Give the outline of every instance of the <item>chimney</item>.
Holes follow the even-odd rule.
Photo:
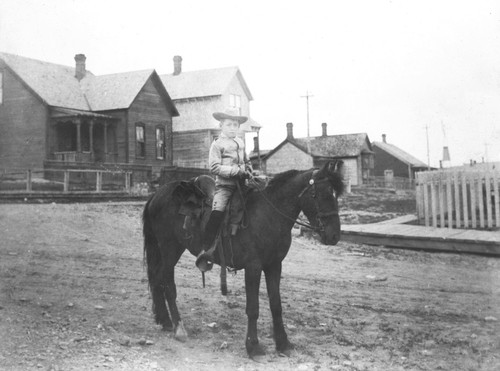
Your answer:
[[[177,55],[176,57],[175,55],[173,59],[174,63],[174,70],[173,75],[179,75],[182,71],[182,57]]]
[[[326,137],[327,135],[327,123],[322,123],[322,136]]]
[[[450,155],[448,146],[444,146],[443,149],[443,162],[449,162],[450,160]]]
[[[74,58],[76,63],[75,64],[75,76],[78,80],[79,81],[85,77],[86,73],[86,58],[84,54],[76,54]]]
[[[259,151],[259,140],[258,136],[256,136],[253,138],[254,142],[254,147],[253,151],[254,153],[258,153]]]
[[[386,143],[386,134],[382,134],[382,139],[383,143]]]
[[[293,122],[292,124],[291,122],[286,124],[287,130],[287,139],[293,139]]]

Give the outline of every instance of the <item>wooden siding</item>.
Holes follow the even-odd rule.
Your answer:
[[[173,132],[185,131],[189,131],[203,129],[213,129],[218,128],[218,123],[212,116],[213,112],[219,110],[223,110],[220,96],[216,97],[209,97],[186,99],[174,101],[180,116],[173,118]]]
[[[198,131],[178,132],[173,132],[173,165],[180,167],[191,168],[208,169],[208,155],[213,136],[218,134],[220,131],[212,130],[196,130]]]
[[[384,176],[384,170],[393,170],[394,176],[399,177],[409,178],[411,173],[409,169],[409,165],[390,154],[380,148],[376,146],[373,146],[373,151],[375,152],[374,167],[374,176]],[[412,176],[413,179],[413,173]]]
[[[276,174],[290,169],[305,170],[313,167],[313,160],[311,156],[290,143],[286,143],[279,150],[272,154],[273,155],[265,160],[266,172],[269,174]]]
[[[167,146],[165,159],[162,160],[156,159],[156,128],[161,127],[165,129],[166,144],[168,144],[168,137],[171,131],[172,119],[167,107],[164,103],[160,94],[152,79],[149,79],[144,86],[130,107],[128,113],[128,123],[127,127],[128,141],[128,163],[132,163],[145,165],[148,164],[153,166],[153,169],[160,169],[164,166],[172,166],[172,148]],[[145,140],[146,152],[144,158],[137,158],[136,153],[135,128],[137,123],[143,123],[145,126]]]
[[[21,81],[4,66],[0,64],[0,70],[3,74],[3,102],[0,106],[0,168],[42,168],[44,159],[47,157],[46,146],[46,133],[48,109]]]

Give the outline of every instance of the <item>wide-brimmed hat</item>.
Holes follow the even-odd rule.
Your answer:
[[[232,108],[228,108],[223,112],[217,112],[213,113],[213,116],[216,120],[221,121],[225,119],[230,119],[238,121],[240,125],[241,124],[247,121],[249,117],[239,115],[239,111],[236,109]]]

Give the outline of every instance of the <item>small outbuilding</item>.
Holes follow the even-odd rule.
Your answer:
[[[378,177],[381,176],[386,176],[390,172],[394,177],[407,178],[414,181],[416,172],[428,170],[428,165],[423,162],[412,155],[401,149],[393,144],[388,143],[386,134],[383,134],[381,143],[376,141],[372,143],[373,152],[375,153],[375,158],[374,175]]]

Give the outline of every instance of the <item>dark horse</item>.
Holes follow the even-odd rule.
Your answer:
[[[231,240],[230,247],[224,247],[225,260],[228,266],[238,270],[245,269],[246,311],[248,322],[246,341],[246,348],[250,357],[265,353],[258,342],[257,323],[259,315],[259,289],[262,271],[264,271],[273,321],[274,337],[277,351],[286,352],[292,348],[283,325],[280,292],[280,283],[283,260],[287,254],[291,244],[291,231],[300,212],[304,213],[312,227],[320,234],[322,243],[329,245],[337,244],[340,237],[340,223],[337,198],[343,191],[342,172],[342,161],[326,163],[321,169],[313,169],[302,171],[290,170],[275,176],[264,191],[254,191],[249,194],[246,205],[247,219],[247,226],[232,237],[224,237]],[[182,341],[188,337],[181,320],[176,303],[176,288],[173,269],[186,248],[196,257],[201,249],[200,237],[209,212],[209,207],[194,221],[193,234],[186,239],[186,231],[183,227],[183,219],[179,212],[181,197],[175,195],[179,188],[177,183],[162,186],[158,192],[149,199],[143,213],[144,253],[156,322],[168,330],[174,330],[174,337]],[[219,254],[215,253],[215,263],[220,264]],[[165,304],[167,300],[170,316]]]

